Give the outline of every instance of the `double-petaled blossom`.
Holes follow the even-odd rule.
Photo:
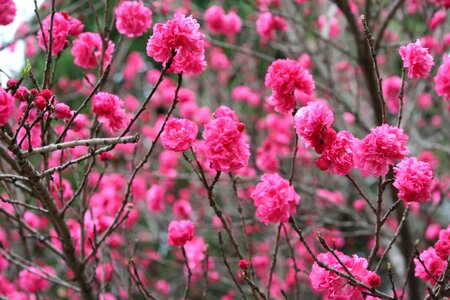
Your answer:
[[[148,41],[146,50],[148,55],[156,61],[166,65],[173,56],[173,60],[169,70],[179,74],[182,73],[189,75],[196,75],[202,72],[206,66],[205,55],[205,47],[204,34],[200,32],[200,26],[192,16],[187,17],[177,12],[172,19],[163,24],[159,23],[155,24],[153,28],[153,34]]]
[[[445,229],[441,230],[439,233],[439,238],[437,242],[435,244],[435,249],[437,256],[439,256],[442,260],[447,261],[449,257],[450,253],[450,225]]]
[[[372,129],[371,132],[362,140],[354,142],[354,159],[355,167],[358,168],[363,176],[379,176],[386,175],[389,170],[389,165],[394,165],[396,161],[404,158],[408,153],[408,149],[406,143],[408,139],[408,135],[404,134],[403,129],[385,124]]]
[[[333,272],[321,267],[315,262],[310,273],[310,280],[312,288],[316,291],[324,294],[326,300],[363,300],[364,298],[362,292],[365,289],[359,286],[350,284],[350,281]],[[381,281],[379,276],[374,272],[367,270],[367,260],[356,255],[350,257],[339,251],[335,250],[335,254],[339,257],[340,260],[352,274],[356,279],[370,286],[374,287],[380,285]],[[317,254],[317,259],[330,267],[343,273],[346,273],[346,271],[339,261],[334,256],[331,252]]]
[[[98,120],[106,126],[113,132],[117,131],[125,126],[125,122],[126,112],[122,107],[124,102],[117,96],[113,94],[105,92],[99,92],[93,97],[92,102],[92,112],[98,115]]]
[[[189,220],[182,220],[178,221],[174,221],[170,222],[168,229],[168,244],[171,246],[184,246],[187,242],[192,240],[194,236],[194,224]]]
[[[202,135],[203,139],[207,158],[210,162],[211,169],[224,172],[234,172],[248,165],[248,160],[250,156],[249,145],[246,137],[243,132],[245,128],[245,124],[239,122],[228,116],[221,116],[205,124],[205,129]]]
[[[11,95],[1,88],[0,89],[0,126],[4,126],[8,123],[9,119],[12,114],[14,107],[13,97]]]
[[[315,148],[316,152],[320,154],[325,149],[331,145],[336,136],[335,130],[330,127],[334,119],[332,111],[328,108],[326,104],[321,101],[312,101],[305,106],[299,109],[294,117],[296,132],[307,148]]]
[[[0,0],[0,8],[1,6],[0,13],[0,25],[8,25],[12,23],[13,22],[16,15],[17,9],[14,1],[12,0]]]
[[[150,27],[152,22],[152,13],[150,9],[144,6],[144,4],[140,1],[123,1],[116,7],[114,11],[116,19],[116,26],[119,33],[126,36],[131,38],[138,37],[145,33]]]
[[[296,100],[294,94],[296,92],[300,92],[309,95],[313,94],[315,86],[314,80],[311,74],[304,68],[300,62],[289,59],[278,59],[272,63],[269,67],[265,77],[265,86],[272,89],[272,94],[269,100],[269,104],[273,106],[276,111],[285,114],[292,112],[296,107]]]
[[[42,31],[39,31],[37,37],[39,46],[45,51],[49,46],[49,39],[48,37],[50,29],[52,25],[52,55],[56,55],[62,51],[65,46],[67,38],[69,34],[70,24],[68,20],[64,16],[62,13],[56,12],[53,17],[53,23],[51,26],[51,15],[48,15],[42,22]]]
[[[214,34],[223,34],[228,36],[232,36],[237,33],[241,31],[242,25],[242,21],[240,17],[233,11],[231,11],[226,15],[222,7],[215,5],[210,7],[206,11],[204,17],[206,26],[209,31]]]
[[[400,47],[399,52],[400,55],[403,60],[403,66],[408,69],[408,78],[423,78],[427,77],[431,69],[434,64],[433,57],[429,53],[429,49],[422,46],[421,40],[417,39],[416,43],[409,43],[408,45]]]
[[[193,122],[189,120],[185,119],[171,118],[166,124],[164,130],[161,135],[161,141],[165,149],[166,149],[178,152],[182,152],[187,151],[194,141],[195,142],[198,131],[197,125]]]
[[[447,264],[445,260],[441,259],[437,254],[435,248],[429,246],[429,248],[420,253],[419,257],[422,262],[420,262],[418,258],[414,258],[415,268],[415,276],[420,278],[424,281],[429,281],[433,284],[435,284],[435,279],[434,281],[433,277],[429,275],[432,274],[435,278],[439,278]]]
[[[401,89],[402,81],[400,77],[398,76],[392,76],[383,80],[382,83],[383,95],[385,99],[387,108],[392,114],[396,114],[398,113],[400,104],[399,99],[399,94]],[[405,95],[404,94],[403,99],[404,103],[406,99]]]
[[[352,134],[348,131],[342,130],[337,133],[336,138],[329,147],[325,148],[322,154],[316,161],[317,166],[322,170],[329,170],[333,174],[341,176],[345,176],[354,168],[353,155],[353,147],[356,140]]]
[[[257,207],[256,214],[260,221],[267,225],[270,222],[274,223],[287,222],[291,214],[295,213],[298,204],[300,200],[300,196],[295,192],[294,188],[290,185],[288,180],[282,178],[276,173],[271,174],[266,174],[261,177],[261,182],[256,185],[255,188],[251,194],[251,196],[254,201],[254,205]]]
[[[445,55],[443,59],[443,63],[439,68],[437,74],[434,79],[435,85],[435,90],[438,96],[444,97],[445,101],[450,101],[450,57],[449,55]]]
[[[86,32],[80,34],[77,40],[74,41],[71,51],[72,56],[76,59],[74,61],[75,65],[85,68],[96,68],[103,60],[103,67],[111,62],[115,46],[113,42],[109,40],[106,44],[106,48],[103,52],[103,45],[101,36],[98,33]]]
[[[409,158],[406,158],[401,161],[394,167],[395,175],[393,185],[399,190],[398,194],[398,198],[407,202],[424,202],[429,200],[431,196],[431,192],[433,185],[433,174],[430,166],[427,162],[418,161],[414,156]]]

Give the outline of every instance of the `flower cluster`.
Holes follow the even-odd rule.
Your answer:
[[[206,124],[202,136],[205,143],[207,159],[210,161],[211,168],[224,172],[234,172],[248,165],[248,160],[250,156],[249,145],[243,132],[245,128],[245,124],[239,122],[231,117],[226,115],[224,116],[217,115],[218,117]]]
[[[159,23],[155,24],[153,28],[153,35],[149,38],[146,49],[148,55],[158,62],[167,64],[172,57],[173,61],[170,67],[171,71],[178,73],[197,75],[203,71],[206,65],[204,51],[204,35],[199,31],[200,26],[192,16],[186,17],[182,14],[176,13],[172,19],[163,24]]]
[[[435,85],[435,89],[438,96],[443,96],[446,101],[450,101],[450,56],[444,54],[443,63],[439,68],[437,74],[434,79]]]
[[[145,33],[150,27],[152,22],[152,13],[150,9],[144,6],[144,4],[140,1],[123,1],[116,7],[114,11],[116,18],[116,26],[119,33],[126,36],[131,38],[138,37]]]
[[[275,38],[275,33],[278,31],[285,31],[289,28],[286,22],[283,18],[279,16],[275,16],[270,12],[259,13],[256,23],[256,27],[257,31],[260,36],[261,40],[261,44],[266,44]]]
[[[291,214],[295,213],[298,204],[300,200],[300,196],[295,192],[294,188],[290,185],[288,180],[282,178],[276,173],[271,174],[266,174],[261,177],[261,182],[256,185],[255,188],[251,194],[251,196],[254,201],[254,205],[257,207],[256,214],[260,221],[267,225],[270,222],[274,223],[287,222]]]
[[[92,112],[97,114],[99,121],[103,123],[113,132],[117,131],[125,126],[125,119],[126,115],[125,111],[122,107],[124,102],[117,96],[110,93],[104,92],[99,92],[93,97],[92,102]]]
[[[433,184],[433,174],[430,165],[425,162],[419,161],[414,157],[404,159],[397,164],[394,169],[395,171],[395,180],[393,184],[399,191],[398,198],[407,202],[424,202],[430,199],[431,195],[431,191]]]
[[[13,112],[14,107],[14,103],[13,98],[10,94],[1,88],[0,89],[0,126],[3,126],[7,124],[9,119]]]
[[[310,279],[312,287],[315,291],[322,293],[330,300],[340,300],[345,299],[360,300],[364,299],[362,292],[364,289],[358,286],[351,285],[348,280],[331,271],[324,269],[315,262],[313,265],[310,275]],[[352,274],[356,279],[370,286],[375,287],[381,284],[381,278],[375,273],[367,270],[367,260],[356,255],[350,257],[339,251],[335,250],[334,253],[338,256],[340,260]],[[318,254],[317,259],[321,262],[338,271],[345,273],[346,271],[337,259],[329,252]]]
[[[296,107],[296,102],[294,94],[296,92],[301,92],[308,95],[313,94],[315,85],[312,75],[306,70],[300,62],[289,59],[278,59],[272,63],[269,67],[265,77],[265,86],[272,89],[272,94],[268,102],[274,107],[275,111],[285,114],[292,112]]]

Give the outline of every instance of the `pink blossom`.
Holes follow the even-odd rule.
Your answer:
[[[194,227],[193,223],[189,220],[183,220],[179,221],[171,221],[168,228],[168,244],[171,246],[185,246],[186,242],[192,240],[194,236]]]
[[[400,47],[399,53],[403,60],[405,68],[408,68],[408,78],[423,78],[427,77],[431,69],[434,64],[433,57],[429,53],[428,48],[422,47],[421,40],[417,39],[416,43],[409,43],[408,45]]]
[[[287,31],[288,27],[285,21],[281,16],[275,16],[270,12],[259,13],[256,23],[256,27],[257,31],[260,36],[261,40],[261,44],[267,44],[271,40],[275,39],[275,31]]]
[[[208,7],[208,8],[205,12],[204,18],[205,20],[206,27],[211,33],[216,34],[221,34],[222,32],[223,21],[225,14],[224,9],[220,6],[215,5]]]
[[[71,111],[70,107],[63,103],[57,103],[54,108],[55,116],[55,118],[60,119],[66,119],[70,117],[71,115]]]
[[[393,114],[397,114],[399,110],[399,99],[398,97],[400,92],[402,81],[400,77],[396,76],[392,76],[383,80],[382,84],[383,94],[386,101],[386,104],[389,111]],[[406,98],[404,95],[403,100],[405,103]]]
[[[296,133],[298,134],[300,138],[305,144],[307,148],[315,148],[316,152],[320,153],[333,142],[335,138],[335,131],[330,127],[334,120],[333,113],[326,105],[326,104],[320,101],[312,101],[305,106],[299,109],[294,117]]]
[[[75,59],[74,61],[75,65],[85,68],[95,68],[100,64],[102,56],[102,40],[99,34],[90,32],[86,32],[80,34],[77,40],[73,41],[73,46],[71,52]],[[104,52],[103,61],[103,67],[111,62],[115,46],[113,42],[109,40],[107,44],[107,48]]]
[[[50,287],[50,282],[43,278],[47,274],[53,274],[55,273],[54,269],[49,266],[45,266],[42,268],[44,271],[35,267],[30,267],[21,271],[19,274],[19,284],[23,291],[30,293],[44,292],[46,290]]]
[[[52,55],[56,55],[62,51],[66,44],[66,40],[69,34],[70,24],[68,20],[64,16],[62,13],[56,12],[54,15],[53,20],[52,39],[53,37],[52,48]],[[39,31],[37,37],[39,46],[45,51],[49,45],[49,41],[48,36],[51,25],[51,13],[42,21],[42,25],[43,31]]]
[[[339,23],[336,17],[332,17],[327,20],[327,16],[321,14],[318,18],[317,22],[318,26],[322,33],[326,29],[325,35],[332,39],[340,35],[341,31],[341,29],[339,25]]]
[[[426,109],[430,108],[433,104],[433,102],[432,95],[429,93],[424,93],[420,95],[419,96],[417,102],[418,106],[422,109]],[[450,96],[450,93],[449,94]]]
[[[165,191],[163,187],[159,185],[155,184],[146,192],[146,200],[147,208],[149,212],[154,212],[163,211],[164,209],[164,205]]]
[[[433,2],[437,4],[441,5],[446,9],[450,8],[450,0],[430,0]]]
[[[227,172],[234,172],[248,165],[248,161],[250,154],[248,141],[246,139],[243,133],[245,126],[245,124],[234,121],[233,119],[227,116],[223,116],[213,120],[206,124],[202,137],[205,142],[206,154],[207,158],[210,162],[212,168],[218,171]]]
[[[273,106],[276,111],[285,114],[292,112],[296,107],[296,103],[294,95],[294,92],[298,91],[309,95],[313,94],[315,86],[314,80],[311,74],[302,66],[300,62],[289,59],[278,59],[272,63],[269,67],[265,77],[265,85],[272,89],[272,94],[269,100],[269,104]]]
[[[438,96],[443,96],[446,101],[450,101],[450,56],[446,55],[445,54],[443,60],[444,60],[443,64],[439,67],[436,77],[434,78],[435,86],[435,90]]]
[[[287,222],[291,214],[295,213],[298,204],[300,200],[300,196],[295,191],[288,181],[279,176],[276,172],[272,174],[264,174],[261,178],[261,182],[257,184],[251,195],[251,196],[254,201],[254,205],[257,207],[256,214],[260,221],[267,225],[270,222],[274,223],[283,222]]]
[[[17,11],[15,3],[13,0],[0,0],[0,8],[1,6],[0,15],[0,25],[8,25],[12,23],[13,22],[16,15],[16,11]]]
[[[1,88],[0,89],[0,126],[3,126],[7,124],[9,119],[12,114],[14,107],[14,103],[13,98],[11,95]]]
[[[126,63],[123,68],[123,75],[125,80],[129,82],[130,82],[135,79],[135,77],[138,73],[143,71],[145,67],[144,61],[141,55],[138,51],[134,51],[129,54]]]
[[[446,261],[442,260],[436,253],[435,249],[432,246],[420,253],[419,257],[422,261],[428,270],[435,278],[439,278],[443,271],[446,266]],[[422,263],[416,258],[414,259],[415,267],[415,276],[420,278],[425,281],[430,281],[432,285],[436,283],[435,282],[422,265]]]
[[[148,55],[156,61],[167,64],[175,52],[170,70],[176,73],[183,73],[197,75],[203,71],[206,65],[204,51],[204,35],[199,31],[200,26],[192,16],[186,18],[183,14],[176,13],[173,18],[164,24],[158,23],[153,26],[153,34],[148,41],[146,50]]]
[[[449,257],[450,253],[450,225],[445,229],[441,230],[439,233],[439,239],[436,243],[435,245],[435,249],[437,256],[439,256],[442,260],[447,261]]]
[[[112,132],[117,131],[125,126],[125,118],[126,114],[122,107],[124,102],[117,96],[106,92],[99,92],[93,97],[92,102],[92,112],[98,115],[99,121],[109,128]]]
[[[437,27],[445,22],[446,18],[446,12],[443,10],[438,10],[432,17],[428,23],[428,26],[431,31],[434,31]]]
[[[235,11],[231,11],[226,15],[224,16],[223,23],[223,33],[228,36],[232,36],[240,32],[242,27],[242,21],[241,19]]]
[[[316,163],[321,170],[325,170],[329,169],[331,173],[336,175],[343,176],[347,175],[351,170],[354,166],[353,159],[353,145],[356,139],[354,137],[350,132],[344,130],[337,132],[336,138],[331,144],[331,145],[324,150],[321,157],[316,160]]]
[[[231,98],[236,101],[239,102],[243,101],[248,103],[249,105],[253,106],[257,106],[260,102],[260,98],[258,94],[252,91],[249,87],[241,85],[234,88],[231,92]]]
[[[166,124],[163,132],[161,135],[161,141],[165,149],[172,150],[172,151],[181,152],[187,151],[191,145],[195,141],[198,132],[198,128],[196,124],[189,120],[185,119],[171,118]]]
[[[389,165],[394,165],[396,161],[404,158],[408,153],[408,149],[406,143],[408,139],[408,135],[404,134],[403,129],[385,124],[372,129],[371,131],[363,140],[354,142],[354,157],[355,167],[360,169],[362,175],[366,176],[370,175],[375,176],[379,176],[386,175],[389,170]]]
[[[328,300],[341,300],[346,299],[359,300],[363,300],[364,298],[362,294],[363,288],[350,284],[348,280],[331,271],[329,271],[321,267],[316,263],[314,263],[310,274],[310,279],[312,287],[315,291],[319,292],[325,295]],[[335,254],[339,257],[342,262],[353,275],[357,279],[371,286],[378,286],[380,283],[380,278],[376,273],[367,270],[367,261],[365,258],[361,258],[354,254],[352,257],[346,255],[339,251],[335,250]],[[335,269],[344,273],[346,272],[342,266],[334,256],[329,252],[324,253],[320,253],[317,257],[319,261]]]
[[[431,196],[431,191],[433,184],[433,174],[430,166],[427,162],[418,161],[414,156],[409,158],[406,158],[401,161],[394,167],[395,175],[395,180],[393,184],[399,191],[398,198],[407,202],[424,202],[429,200]]]
[[[123,1],[116,7],[114,11],[116,19],[116,26],[119,33],[126,36],[130,38],[138,37],[145,33],[150,27],[152,22],[152,13],[150,9],[144,6],[144,4],[140,1]]]

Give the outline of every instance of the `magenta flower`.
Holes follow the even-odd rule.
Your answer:
[[[95,68],[101,61],[103,44],[100,36],[98,33],[86,32],[79,35],[78,39],[73,42],[73,46],[71,52],[75,59],[74,61],[75,65],[85,68]],[[105,66],[111,62],[115,47],[114,43],[112,41],[108,41],[107,46],[103,58],[103,65]]]
[[[445,54],[443,63],[439,68],[436,77],[434,78],[435,86],[435,90],[438,96],[443,96],[446,101],[450,101],[450,56],[446,55]]]
[[[192,240],[194,236],[194,227],[193,223],[189,220],[183,220],[179,221],[171,221],[168,228],[168,244],[171,246],[184,246],[187,242]]]
[[[429,200],[431,196],[431,190],[433,186],[433,174],[430,165],[425,162],[419,161],[414,157],[404,159],[395,166],[395,180],[393,184],[399,191],[398,195],[399,199],[409,202],[424,202]]]
[[[197,125],[193,122],[189,120],[185,119],[171,118],[166,124],[163,132],[161,135],[161,141],[165,149],[174,151],[178,152],[182,152],[187,151],[193,142],[195,142],[198,131]]]
[[[144,4],[140,1],[124,1],[117,6],[114,11],[116,18],[116,26],[119,33],[126,36],[130,38],[138,37],[145,33],[150,27],[152,22],[152,13],[150,9],[144,6]]]
[[[408,68],[408,78],[423,78],[427,77],[431,69],[434,64],[433,57],[429,53],[428,48],[423,48],[421,42],[419,38],[415,43],[409,43],[408,45],[400,47],[399,53],[403,60],[405,68]]]
[[[296,193],[294,189],[287,180],[281,177],[276,173],[271,174],[266,174],[261,177],[261,182],[257,184],[251,195],[251,196],[254,201],[254,205],[257,207],[256,214],[260,221],[267,225],[270,222],[274,223],[287,222],[290,215],[295,213],[298,204],[300,200],[300,196]]]
[[[1,88],[0,89],[0,126],[3,126],[7,124],[9,119],[12,114],[14,107],[13,97],[8,93]]]
[[[375,176],[379,176],[386,175],[389,170],[389,165],[394,165],[396,161],[404,158],[408,153],[408,149],[406,143],[408,139],[408,135],[404,134],[403,129],[385,124],[372,129],[371,131],[363,140],[355,142],[353,151],[355,167],[360,169],[362,175],[366,176],[370,175]]]

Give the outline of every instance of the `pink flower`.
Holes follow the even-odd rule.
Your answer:
[[[14,108],[14,104],[13,97],[8,93],[1,88],[0,89],[0,126],[3,126],[7,124],[10,117],[12,113]]]
[[[112,132],[117,131],[125,126],[125,120],[126,114],[123,108],[123,102],[118,96],[105,92],[99,92],[93,97],[92,102],[92,112],[98,115],[98,118],[100,122],[109,127]]]
[[[296,108],[296,103],[294,95],[294,92],[302,92],[308,95],[313,94],[315,85],[312,75],[304,68],[300,62],[288,59],[278,59],[272,63],[269,67],[265,77],[265,85],[272,89],[272,94],[268,102],[274,107],[275,111],[285,114],[287,114]]]
[[[423,48],[421,42],[418,38],[415,43],[409,43],[408,45],[400,47],[399,53],[403,60],[405,68],[408,68],[408,78],[423,78],[427,77],[431,69],[434,64],[433,57],[429,53],[428,48]]]
[[[419,256],[429,272],[436,278],[439,278],[447,264],[446,261],[442,260],[436,253],[435,249],[431,247],[427,248],[429,249],[423,251]],[[425,281],[429,281],[433,284],[436,284],[432,277],[428,274],[420,261],[416,258],[414,259],[415,267],[415,276],[420,278]]]
[[[438,10],[432,17],[428,23],[428,27],[429,27],[431,31],[433,31],[440,25],[445,22],[446,18],[446,12],[443,10]]]
[[[383,80],[382,84],[383,94],[386,101],[386,103],[387,107],[392,114],[397,114],[399,110],[399,100],[398,98],[401,87],[402,81],[400,77],[396,76],[392,76]],[[403,100],[405,103],[406,98],[404,95]]]
[[[63,103],[57,103],[54,108],[55,116],[55,118],[60,119],[65,119],[70,117],[71,115],[71,111],[70,107]]]
[[[251,196],[254,201],[254,205],[257,207],[256,214],[260,221],[267,225],[270,222],[274,223],[283,222],[287,222],[291,214],[295,213],[298,204],[300,200],[300,196],[295,191],[288,181],[279,176],[276,172],[272,174],[264,174],[261,178],[261,182],[257,184],[251,195]]]
[[[1,6],[0,15],[0,25],[4,25],[5,26],[10,24],[13,22],[16,15],[16,10],[17,12],[16,6],[13,0],[0,0],[0,8]]]
[[[439,233],[439,239],[436,243],[435,245],[435,249],[437,256],[439,256],[442,260],[447,261],[449,257],[450,253],[450,225],[445,229],[441,230]]]
[[[305,106],[299,109],[294,117],[296,132],[307,148],[315,148],[316,152],[320,154],[326,148],[335,140],[335,131],[330,127],[334,120],[333,113],[322,101],[312,101]]]
[[[259,13],[256,23],[256,27],[257,31],[260,36],[261,40],[261,44],[267,44],[271,40],[275,39],[275,31],[287,31],[288,27],[285,21],[281,16],[275,16],[270,12]]]
[[[67,38],[69,34],[70,24],[69,22],[62,13],[57,12],[54,14],[53,23],[52,36],[53,40],[52,45],[52,55],[56,55],[62,51],[65,47]],[[51,25],[51,13],[42,21],[42,25],[43,31],[39,31],[37,37],[39,46],[45,51],[49,45],[49,40],[48,36]]]
[[[350,132],[344,130],[337,132],[336,138],[330,146],[324,150],[321,157],[316,160],[316,163],[321,170],[325,170],[329,169],[331,173],[336,175],[343,176],[347,175],[354,167],[353,158],[353,145],[356,139],[354,137]]]
[[[102,56],[102,40],[99,34],[90,32],[86,32],[80,34],[77,40],[73,41],[73,46],[71,52],[75,59],[74,61],[75,65],[85,68],[95,68],[100,63]],[[103,59],[103,67],[111,62],[115,46],[112,41],[108,41],[107,45],[107,49],[105,51]]]
[[[164,209],[164,205],[165,191],[163,187],[159,185],[155,184],[146,192],[146,200],[147,208],[149,212],[154,212],[163,211]]]
[[[117,6],[114,11],[116,18],[116,26],[119,33],[126,36],[131,38],[138,37],[145,33],[150,27],[152,22],[152,13],[150,9],[144,6],[142,2],[132,1],[124,1]]]
[[[372,129],[371,131],[363,140],[355,142],[353,152],[354,150],[354,159],[355,167],[360,169],[362,175],[365,176],[371,175],[376,176],[386,175],[389,170],[389,165],[394,165],[396,161],[404,158],[408,153],[408,149],[406,143],[408,139],[408,135],[404,134],[403,129],[385,124]]]
[[[205,12],[204,18],[205,20],[206,27],[211,33],[216,34],[221,34],[222,32],[223,21],[225,14],[224,10],[221,6],[213,5],[208,8]]]
[[[429,200],[431,196],[431,190],[433,186],[433,174],[430,166],[427,162],[418,161],[414,156],[409,158],[406,158],[401,161],[394,167],[395,173],[395,180],[393,184],[399,191],[398,198],[407,202],[424,202]]]
[[[168,228],[168,244],[171,246],[184,246],[187,242],[192,240],[194,236],[194,227],[193,223],[189,220],[183,220],[179,221],[171,221]]]
[[[165,149],[174,151],[179,152],[183,152],[188,150],[191,145],[195,140],[198,132],[198,128],[196,124],[189,120],[185,119],[171,118],[166,124],[163,132],[161,135],[161,141]]]
[[[183,14],[176,13],[173,18],[164,24],[158,23],[153,26],[153,34],[148,41],[146,50],[148,55],[156,61],[166,64],[172,56],[174,51],[175,55],[170,70],[176,73],[183,73],[197,75],[203,71],[206,65],[204,53],[204,35],[199,31],[200,26],[192,16],[186,18]]]
[[[440,4],[441,5],[446,9],[450,8],[450,0],[433,0],[431,1],[437,4]]]
[[[250,156],[249,145],[243,133],[245,126],[245,124],[234,121],[233,119],[227,116],[224,116],[210,121],[209,123],[205,125],[205,129],[202,135],[205,145],[207,158],[210,162],[212,168],[218,171],[227,172],[234,172],[248,165],[248,160]]]
[[[232,36],[235,34],[240,32],[242,27],[242,22],[241,18],[237,15],[235,11],[231,11],[226,15],[224,16],[223,23],[223,33],[228,36]]]
[[[446,101],[450,101],[450,56],[446,55],[445,55],[443,59],[444,60],[443,64],[439,67],[436,77],[434,78],[435,86],[435,90],[438,96],[443,96]]]
[[[324,294],[328,300],[351,300],[363,300],[364,298],[362,294],[363,288],[356,286],[350,284],[348,280],[331,271],[329,271],[321,267],[316,263],[314,263],[310,275],[311,284],[313,289]],[[367,260],[354,255],[351,257],[346,255],[339,251],[335,250],[335,254],[339,257],[342,262],[353,275],[359,280],[370,286],[378,286],[380,283],[380,278],[376,273],[367,270]],[[342,266],[334,256],[329,252],[324,253],[320,253],[317,257],[319,261],[343,273],[346,272]]]
[[[35,267],[30,267],[21,271],[19,274],[19,284],[23,291],[30,293],[34,293],[43,292],[50,287],[50,282],[43,278],[47,274],[53,274],[55,273],[54,269],[49,266],[45,266],[42,268],[45,272]]]

